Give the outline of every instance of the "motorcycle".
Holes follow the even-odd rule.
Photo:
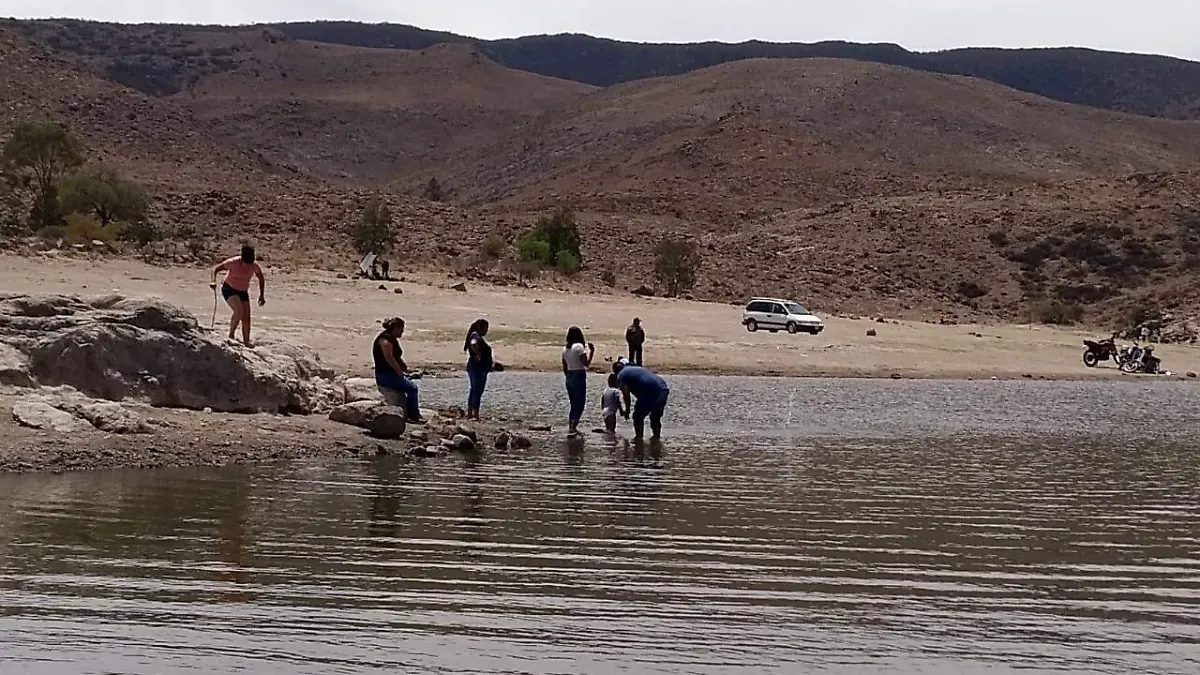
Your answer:
[[[1128,355],[1125,361],[1120,364],[1121,371],[1128,374],[1160,374],[1161,359],[1153,355],[1153,346],[1142,347],[1138,345],[1133,346],[1126,348]]]
[[[1125,355],[1123,350],[1118,349],[1115,343],[1116,334],[1104,340],[1084,340],[1085,350],[1083,357],[1083,363],[1089,368],[1097,366],[1100,361],[1106,361],[1113,359],[1119,367],[1123,364]]]

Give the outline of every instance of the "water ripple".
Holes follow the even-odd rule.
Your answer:
[[[806,390],[785,399],[870,422],[852,436],[829,420],[766,431],[714,432],[714,395],[694,390],[713,381],[685,378],[678,400],[710,403],[677,414],[679,428],[658,454],[598,439],[529,454],[431,462],[392,458],[347,463],[0,478],[0,673],[572,673],[1052,673],[1189,675],[1200,671],[1200,476],[1190,439],[1196,423],[1174,401],[1194,394],[1127,386],[1087,397],[1073,386],[1044,383],[875,383],[862,384],[788,383]],[[1118,396],[1155,404],[1156,418],[1187,422],[1143,437],[1127,429],[1143,422],[1136,411],[1116,433],[1077,424]],[[722,382],[760,392],[738,419],[781,419],[780,402],[755,381]],[[942,411],[998,404],[983,414],[950,420]],[[450,381],[429,385],[430,396],[457,386]]]

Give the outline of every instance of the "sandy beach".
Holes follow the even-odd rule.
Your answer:
[[[620,295],[578,294],[542,288],[503,288],[467,283],[466,293],[449,288],[460,280],[439,276],[406,276],[404,283],[339,278],[329,271],[278,271],[267,268],[267,306],[255,309],[255,332],[308,344],[332,367],[348,375],[367,375],[370,367],[369,345],[383,318],[398,314],[408,321],[404,355],[413,368],[434,371],[461,370],[463,331],[476,316],[490,318],[497,359],[512,369],[557,370],[563,334],[571,324],[580,325],[597,346],[598,360],[612,359],[625,352],[623,331],[634,316],[641,317],[647,331],[646,364],[660,371],[748,375],[945,378],[1064,378],[1121,377],[1111,363],[1090,370],[1081,365],[1082,340],[1099,332],[1013,325],[940,325],[824,316],[827,328],[818,336],[746,331],[740,324],[740,306]],[[0,289],[10,292],[153,295],[191,310],[206,327],[214,316],[208,269],[153,266],[128,259],[0,256]],[[1179,374],[1200,370],[1200,347],[1164,344],[1157,349],[1165,368]],[[225,330],[229,310],[221,303],[216,312],[217,330]]]

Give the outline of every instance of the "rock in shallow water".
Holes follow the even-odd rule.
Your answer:
[[[471,437],[461,434],[455,434],[450,441],[450,443],[455,450],[462,451],[472,451],[476,449],[476,442]]]

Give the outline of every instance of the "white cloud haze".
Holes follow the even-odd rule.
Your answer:
[[[514,37],[527,34],[576,32],[631,41],[668,42],[766,40],[808,42],[827,40],[894,43],[921,51],[970,46],[1021,47],[1068,46],[1162,54],[1200,60],[1200,43],[1191,27],[1200,26],[1200,0],[883,0],[530,0],[448,0],[429,2],[369,0],[209,0],[202,2],[170,0],[0,0],[0,16],[85,18],[109,21],[237,24],[324,19],[399,23],[487,38]]]

